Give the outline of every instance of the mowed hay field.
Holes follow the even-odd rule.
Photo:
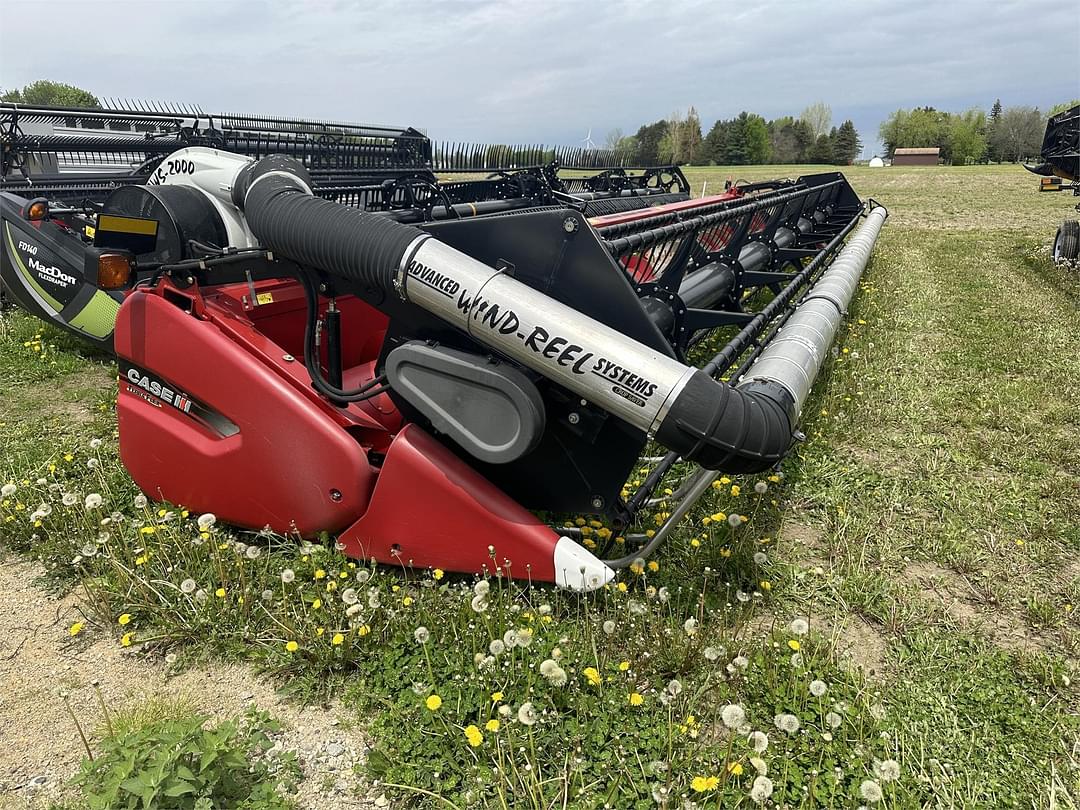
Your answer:
[[[648,569],[620,576],[621,584],[588,599],[431,572],[396,572],[351,565],[330,548],[197,526],[194,515],[139,505],[116,456],[114,366],[17,311],[0,315],[0,481],[17,489],[0,502],[0,553],[6,553],[0,632],[0,806],[83,806],[65,782],[81,757],[81,744],[57,688],[85,718],[92,748],[103,737],[91,681],[121,710],[182,688],[208,714],[227,713],[248,698],[319,738],[298,744],[308,780],[298,799],[301,807],[713,807],[1076,808],[1080,789],[1080,275],[1049,263],[1049,243],[1074,198],[1036,192],[1037,179],[1017,167],[847,169],[856,192],[886,205],[891,213],[838,345],[802,418],[806,438],[773,478],[725,480]],[[721,189],[725,179],[769,179],[832,167],[686,168],[694,193]],[[351,756],[327,766],[327,743],[346,747]],[[279,706],[266,685],[287,687],[294,702]],[[189,578],[206,599],[188,599],[180,585]],[[359,614],[339,594],[358,589]],[[734,513],[750,518],[735,528],[725,518]]]

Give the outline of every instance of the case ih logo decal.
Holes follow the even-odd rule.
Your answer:
[[[125,383],[121,386],[121,390],[139,397],[155,407],[169,406],[199,422],[222,437],[232,436],[239,432],[239,427],[224,416],[135,365],[121,360],[119,367],[120,373]]]

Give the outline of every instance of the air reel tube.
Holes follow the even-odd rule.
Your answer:
[[[245,212],[248,226],[263,246],[300,263],[395,294],[445,320],[487,346],[536,371],[639,429],[654,434],[661,444],[708,469],[753,473],[769,468],[787,453],[798,413],[794,396],[784,385],[759,385],[747,390],[730,388],[702,372],[661,354],[445,244],[416,228],[313,197],[302,165],[290,158],[268,157],[241,168],[232,184],[232,201]]]

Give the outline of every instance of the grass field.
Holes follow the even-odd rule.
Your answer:
[[[372,740],[363,773],[396,804],[438,807],[852,807],[1075,808],[1080,800],[1080,478],[1080,275],[1047,260],[1055,228],[1071,211],[1071,197],[1036,193],[1036,180],[1015,166],[961,168],[853,168],[846,173],[858,193],[887,205],[890,216],[833,359],[804,413],[806,440],[784,464],[782,478],[725,481],[648,568],[590,599],[428,572],[395,573],[347,562],[333,550],[195,524],[196,516],[140,504],[117,459],[111,362],[17,312],[0,316],[0,481],[17,487],[0,505],[1,548],[34,560],[44,577],[34,586],[76,592],[86,619],[52,630],[63,649],[123,644],[170,672],[220,659],[248,661],[304,702],[329,699]],[[686,170],[695,192],[720,189],[725,178],[763,179],[814,170],[788,166]],[[5,639],[15,635],[19,617],[3,615]],[[750,518],[734,529],[717,512]],[[315,806],[364,806],[362,797]],[[0,705],[18,707],[19,696],[7,694]],[[39,710],[63,715],[60,700]]]

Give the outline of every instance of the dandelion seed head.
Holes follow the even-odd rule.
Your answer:
[[[70,507],[74,505],[78,500],[78,496],[73,493],[66,493],[62,495],[61,503],[66,507]]]
[[[882,782],[886,783],[895,781],[900,778],[901,772],[899,763],[893,759],[886,759],[878,763],[875,769],[877,775]]]
[[[96,493],[91,493],[86,496],[84,503],[86,510],[91,511],[100,508],[103,502],[103,499],[101,495]]]
[[[768,774],[768,765],[761,757],[749,757],[749,762],[758,774],[764,776]]]
[[[291,568],[286,568],[282,570],[280,577],[283,584],[290,584],[295,581],[295,573]]]
[[[197,588],[197,584],[195,580],[191,578],[186,578],[181,582],[180,587],[181,592],[188,595],[194,593]]]
[[[603,632],[607,635],[611,635],[614,634],[616,628],[616,624],[613,620],[608,620],[603,623],[602,628]]]
[[[494,639],[489,643],[488,648],[490,654],[496,657],[503,654],[506,650],[506,646],[501,639]]]
[[[808,623],[804,618],[797,618],[792,620],[789,626],[789,631],[794,635],[799,636],[803,636],[807,634],[809,628]]]
[[[816,697],[822,697],[827,692],[828,688],[827,684],[820,680],[814,679],[809,685],[809,690],[812,695]]]
[[[697,633],[698,629],[698,621],[692,617],[686,620],[683,625],[683,628],[687,635],[691,636]]]
[[[729,729],[734,730],[745,723],[746,717],[744,710],[740,705],[734,704],[728,704],[723,709],[721,713],[721,718],[724,725]]]
[[[488,580],[479,580],[474,584],[473,591],[476,596],[486,596],[490,591],[490,584]]]
[[[246,548],[244,553],[246,558],[249,560],[256,560],[261,556],[262,550],[259,546],[251,545]]]
[[[763,566],[768,563],[768,558],[766,554],[762,551],[754,552],[753,560],[756,565]]]
[[[768,490],[768,483],[764,481],[757,481],[754,486],[754,491],[758,494],[765,494]]]
[[[742,517],[737,514],[733,513],[728,516],[727,521],[732,528],[735,528],[741,525],[742,521]]]
[[[8,498],[14,495],[17,491],[16,485],[11,483],[7,483],[0,487],[0,497]]]
[[[422,645],[427,643],[430,639],[430,631],[424,626],[419,626],[414,631],[414,638],[416,642]]]
[[[371,574],[369,570],[361,568],[357,570],[355,577],[357,583],[361,585],[366,584],[370,580]]]
[[[667,693],[674,697],[678,696],[681,692],[683,688],[681,682],[676,679],[673,679],[667,684],[666,689]]]
[[[137,509],[145,509],[148,504],[148,500],[146,496],[142,494],[138,494],[134,499],[133,505]]]
[[[872,804],[879,802],[883,796],[882,790],[880,785],[877,781],[868,779],[863,781],[860,785],[859,789],[860,797],[865,801]]]
[[[740,655],[735,657],[732,661],[732,665],[736,668],[742,671],[747,671],[749,664],[749,660],[744,656]]]
[[[757,753],[762,753],[767,750],[769,743],[769,739],[766,733],[759,731],[754,731],[749,734],[748,741],[753,749]]]
[[[828,726],[834,730],[839,728],[842,724],[842,718],[840,714],[830,711],[825,715],[825,721]]]
[[[526,726],[533,726],[538,720],[537,714],[531,702],[524,702],[519,708],[517,712],[517,718],[520,723]]]
[[[212,513],[204,513],[199,516],[197,520],[198,528],[202,531],[207,531],[215,525],[216,521],[216,516]]]
[[[750,796],[753,801],[758,804],[764,804],[772,794],[773,790],[773,783],[769,778],[763,775],[760,775],[755,778],[751,789]]]
[[[799,720],[794,714],[786,713],[782,713],[775,716],[774,721],[776,728],[789,734],[793,734],[798,731],[800,724]]]
[[[483,613],[489,608],[489,603],[486,595],[480,594],[476,594],[471,600],[470,604],[473,611],[477,613]]]
[[[720,658],[724,652],[723,648],[720,648],[712,646],[707,646],[703,652],[704,657],[709,661],[714,662]]]
[[[87,467],[92,470],[98,468],[100,463],[97,458],[89,458],[86,463]]]

